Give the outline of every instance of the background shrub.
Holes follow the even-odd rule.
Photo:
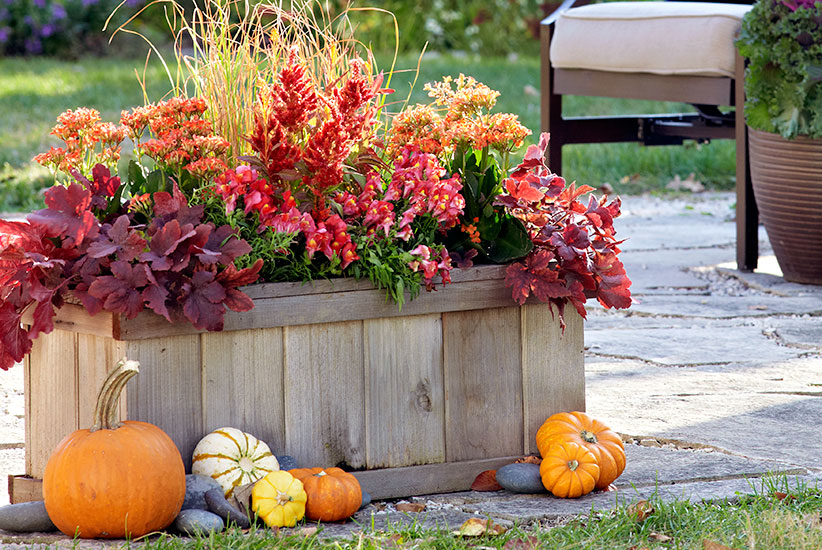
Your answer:
[[[0,0],[0,53],[7,55],[53,55],[65,57],[76,57],[87,54],[110,53],[106,47],[112,28],[104,34],[102,30],[108,16],[121,1],[117,0]],[[127,16],[144,5],[145,0],[128,0],[113,23],[123,22]]]

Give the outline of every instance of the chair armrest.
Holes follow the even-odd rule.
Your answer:
[[[567,10],[574,6],[574,4],[579,0],[564,0],[561,5],[557,8],[547,17],[541,21],[541,26],[545,26],[552,25],[561,14],[562,13]]]

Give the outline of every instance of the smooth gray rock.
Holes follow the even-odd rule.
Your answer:
[[[250,522],[248,516],[230,503],[226,499],[222,488],[212,488],[205,493],[205,500],[208,506],[208,510],[221,517],[227,524],[234,523],[241,528],[250,528]]]
[[[186,477],[186,490],[184,502],[182,506],[182,510],[193,509],[208,510],[208,506],[205,500],[205,493],[209,490],[215,488],[221,488],[220,484],[210,477],[194,474],[188,474]]]
[[[58,530],[48,516],[45,506],[44,501],[35,501],[4,506],[0,508],[0,529],[12,532],[50,532]]]
[[[174,523],[175,528],[181,533],[191,536],[202,535],[207,535],[211,532],[221,532],[225,527],[223,519],[219,516],[209,511],[197,509],[187,509],[181,511]]]
[[[296,459],[292,456],[288,455],[280,455],[276,456],[281,470],[289,470],[294,469],[298,467]]]
[[[541,479],[539,465],[524,463],[519,464],[515,463],[506,465],[498,469],[496,473],[496,480],[504,489],[518,493],[528,493],[533,494],[546,492]]]
[[[362,500],[361,504],[360,509],[364,508],[372,502],[372,499],[371,494],[365,491],[362,491]]]

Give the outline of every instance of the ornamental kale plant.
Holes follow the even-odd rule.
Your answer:
[[[741,54],[749,60],[745,81],[746,100],[745,113],[748,124],[753,128],[779,134],[788,139],[801,135],[822,139],[822,3],[818,0],[759,0],[744,17],[738,44]]]

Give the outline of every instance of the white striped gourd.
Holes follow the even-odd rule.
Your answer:
[[[215,430],[203,437],[194,449],[191,473],[211,477],[221,485],[227,498],[231,496],[235,488],[250,483],[256,482],[270,472],[279,470],[279,463],[266,443],[247,433],[235,428],[226,427]]]

